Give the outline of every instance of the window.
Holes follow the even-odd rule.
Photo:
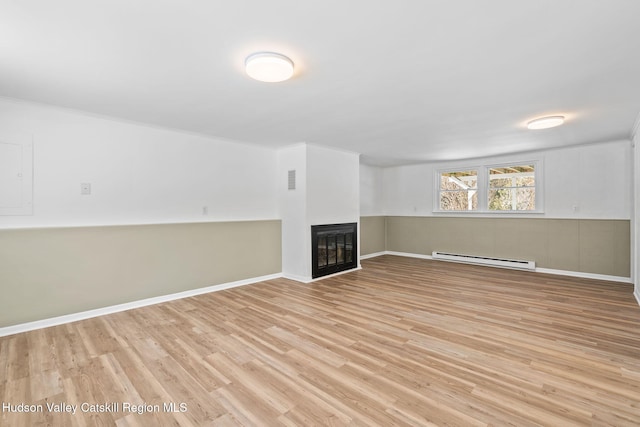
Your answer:
[[[453,211],[472,211],[478,209],[478,175],[477,170],[468,170],[464,171],[457,171],[440,173],[439,202],[440,210]]]
[[[478,165],[437,171],[436,176],[435,210],[440,212],[519,213],[523,212],[536,213],[542,212],[542,158],[534,161]]]
[[[536,193],[535,164],[523,165],[495,167],[489,167],[488,176],[489,180],[488,203],[488,210],[493,211],[532,211],[536,209],[535,198],[536,200]]]

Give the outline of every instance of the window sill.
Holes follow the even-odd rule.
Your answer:
[[[540,210],[528,211],[509,211],[505,210],[499,211],[481,211],[477,210],[473,211],[465,211],[443,210],[433,210],[432,213],[439,215],[487,215],[491,216],[498,215],[543,215],[544,211]]]

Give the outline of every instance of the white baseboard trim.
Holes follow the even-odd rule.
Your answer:
[[[572,271],[560,270],[541,268],[536,268],[535,272],[550,274],[584,278],[625,283],[632,283],[631,278],[627,277],[607,275],[582,272],[576,272]]]
[[[385,251],[379,252],[363,255],[360,256],[360,260],[362,260],[372,258],[383,255],[384,255],[387,253]]]
[[[268,275],[226,283],[160,296],[86,311],[20,324],[0,328],[0,337],[11,335],[73,322],[147,306],[189,297],[223,290],[246,285],[283,277],[281,273]]]
[[[639,306],[640,304],[640,288],[637,284],[635,287],[634,296],[638,304]]]
[[[292,274],[287,273],[283,273],[282,277],[286,279],[287,279],[307,284],[312,282],[313,279],[309,276],[300,276]]]
[[[615,276],[599,274],[571,271],[542,268],[537,267],[534,272],[567,276],[616,282],[627,283],[632,283],[631,278],[629,277]],[[391,251],[377,252],[374,256],[391,255],[415,258],[432,260],[434,258],[430,255],[428,255]],[[640,302],[640,289],[636,289],[636,298]],[[368,257],[372,258],[373,256]]]
[[[415,258],[432,260],[434,258],[430,255],[419,254],[391,251],[385,251],[385,255],[390,255],[408,257]]]

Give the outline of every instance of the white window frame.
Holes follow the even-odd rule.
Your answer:
[[[440,214],[466,214],[513,215],[539,214],[544,213],[544,160],[541,156],[540,158],[509,161],[507,162],[478,164],[465,166],[449,167],[435,170],[434,179],[434,183],[433,212]],[[535,210],[489,210],[488,204],[489,190],[489,172],[491,168],[499,168],[520,165],[533,165],[535,173]],[[440,209],[440,178],[443,173],[466,171],[474,170],[478,172],[478,210],[444,210]]]
[[[522,160],[493,164],[485,165],[484,170],[485,182],[484,187],[485,193],[483,197],[484,208],[486,213],[497,214],[528,214],[543,213],[543,187],[543,159],[537,159],[535,160]],[[523,165],[534,165],[535,189],[535,209],[531,210],[490,210],[488,206],[489,202],[489,181],[490,169],[495,168],[501,168],[513,166],[520,166]]]
[[[434,211],[445,213],[476,213],[481,211],[482,183],[483,167],[479,166],[470,166],[466,167],[450,168],[437,170],[435,176],[435,184]],[[441,195],[440,182],[442,173],[460,172],[464,171],[477,171],[477,190],[476,190],[478,198],[478,209],[474,210],[444,210],[440,209],[440,193]]]

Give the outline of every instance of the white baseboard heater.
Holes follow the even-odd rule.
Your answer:
[[[518,260],[501,258],[479,256],[471,255],[457,254],[435,251],[431,253],[433,259],[475,264],[506,268],[530,270],[535,270],[535,262],[533,261]]]

